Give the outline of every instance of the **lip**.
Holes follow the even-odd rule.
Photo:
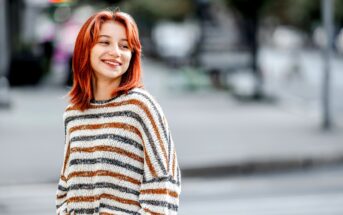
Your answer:
[[[123,64],[121,62],[113,59],[101,59],[102,62],[112,67],[120,66]]]

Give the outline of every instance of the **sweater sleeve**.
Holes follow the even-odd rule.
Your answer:
[[[68,190],[66,174],[65,175],[67,166],[66,163],[68,159],[69,155],[69,146],[68,135],[65,126],[65,137],[64,156],[63,163],[58,184],[56,195],[56,214],[60,215],[64,215],[68,214],[67,209],[67,194]]]
[[[167,121],[159,105],[152,99],[152,103],[148,104],[143,119],[142,134],[142,138],[144,146],[144,169],[143,180],[140,189],[139,201],[141,206],[140,214],[147,214],[151,215],[164,214],[177,214],[179,202],[179,197],[181,190],[181,179],[180,170],[178,164],[176,152],[170,130],[169,130]]]

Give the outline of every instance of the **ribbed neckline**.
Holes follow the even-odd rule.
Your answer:
[[[99,100],[91,99],[90,104],[99,104],[97,105],[105,104],[109,103],[124,95],[126,95],[125,93],[121,93],[109,99],[105,100]],[[135,89],[137,89],[135,88],[137,87],[133,88],[127,92],[129,93]]]
[[[106,100],[99,100],[91,99],[90,103],[93,104],[106,104],[110,102],[111,102],[124,94],[126,93],[122,93],[118,95]]]

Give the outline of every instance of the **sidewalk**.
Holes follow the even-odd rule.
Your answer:
[[[292,168],[300,168],[326,164],[343,163],[343,118],[336,118],[337,125],[331,132],[322,132],[319,127],[319,117],[310,110],[291,109],[286,105],[247,103],[241,103],[231,98],[227,92],[220,92],[212,90],[188,91],[182,90],[176,81],[182,78],[177,72],[151,60],[144,58],[144,80],[146,87],[162,106],[169,123],[177,150],[179,162],[183,173],[183,177],[204,176],[214,176],[249,173],[263,171],[275,171]],[[0,129],[1,141],[4,150],[0,150],[0,170],[2,174],[0,184],[29,183],[39,183],[54,182],[57,178],[62,163],[63,147],[63,132],[62,113],[67,102],[62,97],[68,91],[52,87],[44,86],[40,88],[17,88],[11,90],[12,110],[0,110]],[[6,165],[11,161],[11,169]]]
[[[285,103],[279,104],[244,103],[234,100],[227,92],[203,91],[188,92],[180,90],[173,84],[173,79],[177,79],[177,71],[162,71],[168,69],[159,64],[150,62],[145,64],[145,69],[150,77],[158,77],[160,72],[166,75],[160,79],[163,81],[145,80],[147,88],[155,95],[162,106],[169,122],[177,149],[180,164],[184,177],[201,176],[216,176],[232,174],[241,174],[264,171],[277,171],[285,169],[302,168],[337,163],[343,163],[343,116],[335,117],[336,126],[330,131],[326,132],[320,129],[320,117],[316,107],[312,109],[302,109]]]

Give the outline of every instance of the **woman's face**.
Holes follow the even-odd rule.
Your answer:
[[[131,49],[129,47],[125,27],[121,24],[117,22],[113,21],[108,21],[102,24],[99,35],[99,39],[91,50],[90,58],[90,62],[95,74],[96,81],[116,82],[119,86],[121,80],[121,76],[126,72],[129,66],[132,55]]]

